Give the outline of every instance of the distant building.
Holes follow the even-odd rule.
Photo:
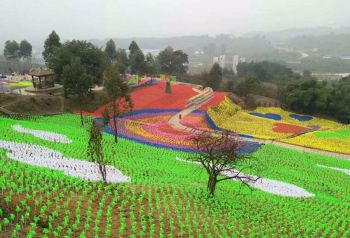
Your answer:
[[[234,55],[233,58],[233,62],[232,69],[235,74],[237,74],[237,67],[240,61],[239,55]]]
[[[223,69],[227,69],[232,70],[236,75],[237,73],[237,68],[238,64],[242,62],[246,62],[246,58],[242,57],[241,57],[238,55],[234,55],[231,61],[226,60],[226,55],[222,55],[218,57],[213,57],[213,63],[218,63]]]

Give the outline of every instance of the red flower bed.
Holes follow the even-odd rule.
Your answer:
[[[283,133],[299,133],[304,131],[307,129],[304,127],[290,124],[280,123],[274,123],[274,126],[273,130],[274,132]]]
[[[213,100],[199,108],[201,110],[208,110],[210,107],[218,105],[220,102],[224,100],[225,96],[227,96],[227,93],[225,92],[214,92],[214,96]]]
[[[142,88],[133,92],[131,95],[132,100],[134,104],[134,110],[145,109],[181,109],[185,108],[188,99],[198,94],[198,93],[193,90],[191,85],[189,86],[174,84],[171,85],[171,89],[172,93],[170,94],[165,93],[165,88],[166,86],[164,82],[162,82],[154,86],[146,87]]]
[[[133,110],[148,109],[181,109],[185,108],[188,99],[198,94],[198,93],[193,90],[191,86],[175,84],[171,84],[171,89],[172,93],[170,94],[165,93],[165,82],[161,82],[158,84],[138,89],[132,92],[131,96],[134,106]],[[94,113],[84,112],[85,115],[100,117],[105,107],[104,105],[98,109]]]

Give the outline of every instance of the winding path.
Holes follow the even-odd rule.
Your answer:
[[[253,138],[240,138],[245,141],[257,142],[261,144],[272,144],[283,147],[297,150],[302,152],[318,154],[327,156],[336,157],[341,159],[350,160],[350,154],[345,154],[317,149],[295,145],[287,143],[274,140],[270,140]],[[180,130],[190,131],[194,133],[201,133],[202,131],[197,129],[186,126],[181,124],[181,120],[195,110],[199,108],[204,105],[210,101],[210,94],[206,100],[202,100],[202,103],[195,103],[174,115],[169,119],[168,124],[175,129]],[[193,90],[199,93],[198,96],[202,95],[206,92],[193,88]],[[181,119],[179,118],[181,114]]]

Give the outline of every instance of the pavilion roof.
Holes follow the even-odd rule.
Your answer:
[[[45,67],[41,67],[36,69],[31,70],[31,72],[29,74],[32,76],[38,76],[36,77],[45,76],[54,75],[53,71]]]

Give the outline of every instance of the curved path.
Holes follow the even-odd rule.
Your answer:
[[[318,154],[327,156],[336,157],[341,159],[350,160],[350,154],[345,154],[333,152],[317,149],[295,145],[283,142],[272,140],[261,139],[255,138],[240,138],[246,141],[257,142],[261,144],[273,144],[279,146],[297,150],[302,152]],[[189,114],[195,110],[199,108],[210,101],[209,97],[207,101],[206,99],[203,103],[198,104],[194,104],[184,109],[173,116],[169,119],[168,124],[175,129],[180,130],[190,131],[194,133],[201,133],[202,131],[197,129],[186,126],[181,123],[180,114],[182,119]],[[204,94],[205,92],[194,88],[194,90],[200,94],[198,95]]]

